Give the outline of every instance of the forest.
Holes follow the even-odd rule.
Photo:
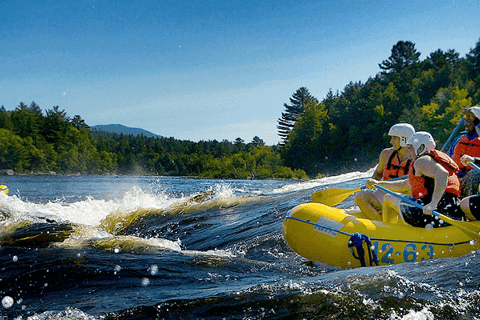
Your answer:
[[[463,109],[478,104],[480,99],[480,41],[463,57],[453,49],[434,51],[423,60],[411,41],[398,41],[391,50],[391,55],[379,64],[379,73],[363,82],[349,82],[341,92],[329,90],[322,100],[317,99],[306,87],[300,87],[284,105],[277,126],[281,144],[267,147],[261,138],[255,136],[249,144],[239,138],[234,141],[204,141],[194,142],[162,137],[156,138],[92,131],[79,114],[71,118],[58,106],[44,111],[33,101],[29,106],[21,102],[13,111],[0,107],[0,172],[9,170],[19,174],[106,174],[183,176],[205,178],[240,179],[304,179],[372,168],[376,164],[380,151],[389,145],[388,129],[395,123],[410,122],[416,129],[430,132],[439,146],[443,145],[461,119]]]
[[[303,170],[285,167],[276,146],[266,146],[261,138],[255,137],[249,144],[238,138],[233,142],[225,141],[219,142],[215,140],[195,142],[177,140],[173,138],[156,138],[92,131],[79,114],[71,118],[58,105],[44,112],[34,101],[29,106],[22,103],[14,110],[8,111],[2,106],[0,110],[0,170],[14,172],[18,174],[110,174],[187,176],[203,178],[246,179],[303,179],[308,178]]]
[[[278,133],[282,140],[279,149],[285,165],[294,169],[302,169],[311,177],[319,173],[328,174],[347,172],[371,168],[377,163],[379,154],[382,149],[389,146],[388,130],[394,123],[405,122],[412,124],[417,131],[429,131],[440,148],[445,143],[463,116],[462,109],[479,104],[480,96],[480,40],[463,58],[453,48],[446,51],[439,49],[429,54],[424,60],[420,60],[421,53],[416,50],[414,43],[407,41],[399,41],[392,47],[390,57],[379,63],[379,72],[365,82],[349,82],[341,92],[329,91],[321,101],[311,94],[307,88],[303,87],[297,90],[290,99],[290,104],[284,103],[284,111],[278,121]]]

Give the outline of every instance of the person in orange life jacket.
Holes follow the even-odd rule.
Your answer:
[[[466,197],[461,200],[460,205],[461,209],[465,214],[467,219],[472,221],[476,220],[480,220],[480,193]],[[468,155],[464,155],[461,157],[461,161],[464,166],[467,166],[471,161],[478,166],[480,166],[480,157],[473,157]],[[480,190],[477,191],[480,192]]]
[[[480,106],[475,106],[473,107],[464,109],[465,127],[466,132],[462,132],[462,135],[455,139],[450,148],[449,153],[460,168],[458,175],[461,179],[462,193],[462,197],[468,196],[474,194],[476,194],[480,183],[480,173],[475,170],[472,170],[471,166],[465,165],[462,163],[461,158],[464,155],[468,155],[474,157],[480,157],[480,139],[479,135],[480,131]]]
[[[417,227],[439,227],[448,225],[431,214],[435,210],[454,219],[462,219],[466,216],[460,208],[460,182],[457,173],[459,169],[457,165],[450,156],[443,152],[435,149],[436,144],[432,136],[427,132],[417,132],[408,139],[407,144],[407,150],[411,159],[414,160],[412,169],[410,172],[407,180],[399,181],[380,181],[370,180],[367,187],[372,187],[377,184],[396,192],[405,188],[409,187],[412,193],[412,199],[423,205],[423,210],[405,203],[393,196],[388,194],[385,196],[384,207],[390,208],[395,206],[402,215],[403,220],[407,223]]]
[[[381,180],[388,180],[394,178],[405,176],[409,173],[410,167],[412,161],[408,158],[406,150],[407,140],[416,132],[412,125],[405,123],[400,123],[392,126],[387,134],[392,137],[390,141],[392,147],[383,149],[379,157],[379,161],[372,176],[373,179]],[[381,213],[383,199],[385,192],[378,190],[366,189],[355,194],[354,199],[358,207],[367,218],[373,220],[382,220]]]

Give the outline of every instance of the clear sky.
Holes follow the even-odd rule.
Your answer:
[[[350,81],[365,81],[380,71],[378,64],[390,56],[392,47],[400,40],[414,42],[423,59],[437,49],[455,49],[463,57],[480,41],[480,0],[335,0],[321,1],[299,0],[125,0],[0,0],[0,105],[12,111],[22,102],[28,105],[34,100],[44,111],[58,105],[71,117],[79,114],[88,125],[117,124],[144,129],[163,136],[186,140],[235,140],[238,136],[248,142],[257,135],[269,145],[278,143],[277,121],[293,93],[303,85],[321,101],[329,89],[342,91]]]

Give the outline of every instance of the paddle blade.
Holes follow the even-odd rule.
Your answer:
[[[316,203],[320,203],[329,206],[336,206],[342,202],[351,195],[356,192],[360,191],[363,188],[352,189],[332,188],[327,189],[315,192],[312,195],[312,202]]]
[[[462,231],[466,234],[474,239],[479,239],[480,237],[480,225],[477,224],[479,223],[471,222],[467,222],[453,219],[437,212],[434,212],[434,215],[438,216],[441,219],[456,227]]]

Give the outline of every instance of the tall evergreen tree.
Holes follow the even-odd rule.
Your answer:
[[[282,117],[278,119],[278,133],[281,139],[281,146],[285,145],[286,142],[290,133],[294,127],[298,117],[304,112],[306,104],[312,101],[319,102],[314,96],[312,96],[306,87],[302,87],[295,92],[290,100],[291,105],[284,103],[285,110],[286,111],[282,113]]]
[[[415,50],[415,44],[409,41],[400,41],[395,45],[394,45],[391,51],[391,55],[388,59],[383,61],[379,66],[379,67],[387,72],[399,73],[403,71],[407,67],[419,61],[420,53]]]
[[[14,125],[14,132],[18,135],[23,138],[30,136],[35,139],[39,132],[43,118],[42,112],[40,108],[33,101],[29,108],[26,104],[22,103],[11,113],[11,119]]]
[[[471,49],[469,53],[466,55],[468,72],[471,79],[475,81],[476,81],[480,80],[480,39],[476,44],[475,48]]]

